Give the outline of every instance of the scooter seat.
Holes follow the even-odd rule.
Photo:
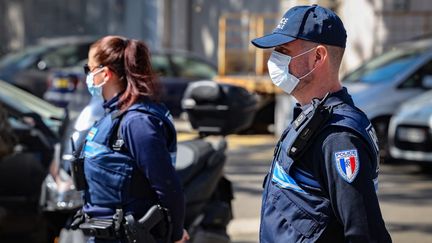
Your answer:
[[[176,170],[181,180],[183,185],[185,185],[197,174],[206,167],[207,162],[212,154],[216,151],[211,144],[201,139],[196,139],[188,141],[179,142],[177,147],[177,151]]]

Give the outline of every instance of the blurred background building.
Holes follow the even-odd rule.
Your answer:
[[[220,29],[219,18],[229,13],[234,13],[242,16],[241,22],[245,25],[249,23],[251,15],[272,15],[275,22],[289,8],[295,5],[316,3],[331,8],[342,17],[348,32],[348,42],[343,71],[351,70],[367,59],[378,54],[395,43],[427,36],[432,32],[432,6],[428,0],[359,0],[353,1],[331,0],[220,0],[216,1],[194,0],[147,0],[143,1],[127,0],[78,0],[74,1],[60,0],[1,0],[0,5],[0,55],[35,43],[42,38],[76,35],[96,35],[117,34],[145,40],[153,48],[184,49],[198,53],[216,62],[218,55],[218,45]],[[248,48],[250,37],[242,29],[238,29],[237,41]]]

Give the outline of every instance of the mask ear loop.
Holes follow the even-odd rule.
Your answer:
[[[318,46],[314,47],[306,51],[291,58],[292,59],[293,59],[300,56],[310,52],[315,49],[318,48],[316,47]],[[315,66],[314,68],[309,71],[309,72],[302,76],[298,78],[300,80],[304,78],[314,71],[316,68]]]
[[[101,69],[100,69],[94,73],[92,73],[93,77],[93,85],[94,83],[94,76],[104,70],[103,69],[102,67]],[[94,85],[94,87],[98,88],[104,85],[107,81],[108,80],[104,80],[103,82],[98,85]]]
[[[303,77],[297,78],[300,80],[304,78],[313,72],[316,68],[315,66],[314,68],[309,71],[309,72],[302,76]]]
[[[308,50],[293,57],[291,58],[293,59],[303,55],[312,51],[313,50],[317,48],[317,46],[314,47]]]
[[[94,86],[97,88],[101,87],[108,81],[106,80],[104,81],[98,85]]]

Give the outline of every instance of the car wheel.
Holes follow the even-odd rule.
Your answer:
[[[428,163],[420,163],[419,165],[420,167],[422,172],[428,174],[432,174],[432,165]]]
[[[379,117],[381,118],[377,118],[372,121],[372,124],[376,132],[376,134],[378,138],[380,153],[380,161],[383,162],[389,162],[391,159],[389,151],[388,134],[388,129],[389,125],[390,117]]]

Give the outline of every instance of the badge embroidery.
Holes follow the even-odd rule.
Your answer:
[[[335,154],[336,165],[338,173],[343,177],[343,179],[350,183],[355,179],[358,173],[360,164],[358,156],[357,151],[356,149],[352,149],[354,150],[350,150],[337,152]]]
[[[97,128],[93,127],[92,127],[88,133],[86,139],[88,141],[92,141],[98,130]]]

